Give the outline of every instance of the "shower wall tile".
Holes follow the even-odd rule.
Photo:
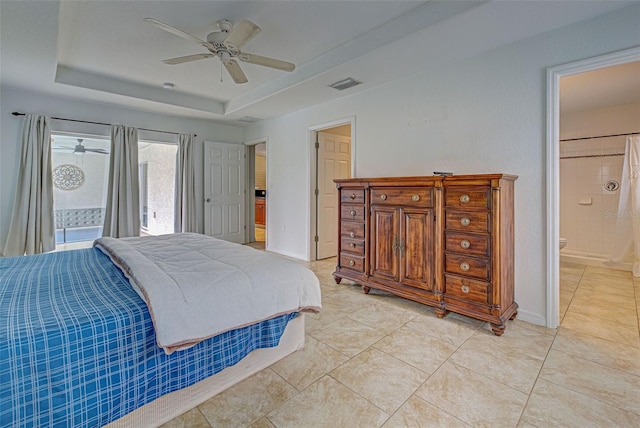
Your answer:
[[[613,249],[618,209],[619,190],[612,192],[605,189],[603,184],[610,180],[621,181],[624,156],[606,156],[624,153],[626,137],[610,137],[585,140],[560,142],[560,157],[575,156],[585,156],[578,158],[566,158],[560,160],[560,235],[568,239],[568,244],[564,252],[577,252],[598,255],[609,255]],[[624,133],[637,131],[637,119],[640,115],[640,104],[636,104],[562,115],[560,126],[560,139]],[[580,205],[580,199],[591,197],[591,205]]]

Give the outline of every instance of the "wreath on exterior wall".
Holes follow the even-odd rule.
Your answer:
[[[85,177],[83,171],[77,166],[69,164],[65,164],[57,167],[53,170],[53,181],[55,186],[61,190],[70,191],[78,189],[84,182]]]

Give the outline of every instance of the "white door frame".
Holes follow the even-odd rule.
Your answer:
[[[310,154],[309,163],[310,176],[309,185],[310,204],[309,217],[309,253],[311,262],[317,260],[317,253],[316,244],[314,238],[317,232],[316,224],[317,208],[316,203],[315,190],[317,169],[316,166],[316,154],[315,145],[317,132],[330,128],[349,124],[351,131],[351,176],[356,177],[355,167],[356,153],[355,147],[356,141],[356,121],[355,116],[345,118],[312,126],[308,128],[309,136],[309,142]]]
[[[547,69],[547,134],[546,151],[547,157],[546,180],[547,202],[547,257],[546,261],[547,271],[547,282],[546,325],[550,328],[556,328],[559,324],[559,241],[560,237],[559,228],[559,197],[560,193],[559,188],[559,113],[560,81],[562,77],[640,60],[640,46],[620,51],[553,67]]]
[[[245,223],[250,226],[247,227],[245,237],[247,243],[255,241],[255,196],[253,180],[255,177],[255,150],[252,150],[250,154],[248,149],[245,164],[245,191],[246,195],[245,200],[246,207],[245,212]],[[245,147],[255,149],[255,146],[265,142],[267,155],[266,158],[268,163],[269,156],[268,154],[269,150],[268,137],[263,137],[257,139],[251,140],[244,143]],[[267,164],[266,173],[266,186],[269,190],[269,173],[270,169]],[[265,249],[267,249],[269,237],[265,236]],[[268,236],[270,228],[265,224]],[[269,204],[266,204],[266,210],[269,211]],[[269,217],[265,212],[267,224]]]

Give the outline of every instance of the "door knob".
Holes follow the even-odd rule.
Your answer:
[[[206,202],[210,202],[211,200],[212,199],[208,198],[207,197]]]

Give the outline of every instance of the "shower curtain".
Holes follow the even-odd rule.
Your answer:
[[[611,262],[627,262],[631,260],[633,264],[632,270],[634,277],[640,277],[640,136],[631,136],[627,138],[620,191],[616,225],[616,234],[612,253]]]

